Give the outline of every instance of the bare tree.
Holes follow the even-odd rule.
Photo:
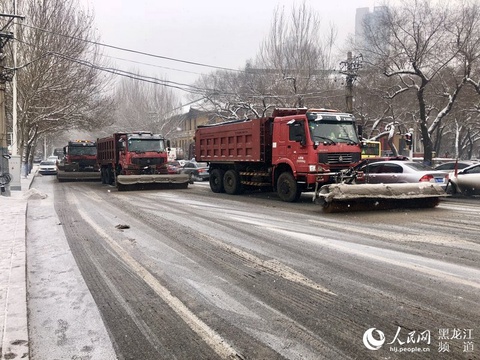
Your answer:
[[[413,121],[419,125],[424,149],[424,161],[432,162],[433,145],[432,136],[437,128],[452,110],[461,93],[471,75],[472,66],[479,61],[477,54],[479,49],[475,38],[478,33],[478,4],[456,3],[450,2],[448,5],[442,2],[433,4],[430,0],[403,0],[398,7],[387,7],[372,21],[365,23],[365,39],[363,52],[370,65],[379,70],[386,76],[396,81],[394,89],[388,96],[394,98],[402,95],[413,96],[416,102],[416,110],[412,115]]]
[[[248,63],[242,72],[220,71],[204,76],[195,83],[196,88],[202,88],[203,109],[213,111],[224,118],[236,118],[264,116],[274,107],[301,107],[306,106],[337,107],[339,97],[343,100],[343,89],[333,81],[334,75],[332,60],[332,50],[337,33],[332,25],[326,32],[322,32],[320,17],[304,3],[298,7],[293,7],[289,18],[283,9],[277,8],[274,14],[270,32],[261,46],[259,53],[255,61]],[[191,99],[200,97],[198,92]]]
[[[51,137],[60,132],[72,129],[93,129],[111,121],[111,100],[107,94],[109,82],[107,75],[102,74],[95,66],[101,62],[99,51],[89,40],[94,40],[93,17],[80,9],[76,0],[26,0],[20,3],[19,12],[25,15],[25,19],[20,25],[18,35],[18,68],[16,73],[18,81],[18,151],[29,157],[40,136],[47,135]]]
[[[116,120],[112,127],[112,131],[136,131],[141,130],[150,131],[167,135],[179,125],[170,122],[178,112],[180,108],[180,101],[172,90],[167,87],[161,85],[162,81],[154,78],[149,78],[151,82],[145,81],[146,77],[142,76],[137,72],[132,72],[132,74],[138,74],[132,78],[123,78],[117,86],[115,95],[116,101]]]
[[[332,74],[332,50],[336,35],[336,29],[331,25],[327,32],[323,33],[319,16],[304,2],[301,6],[292,8],[290,20],[286,18],[285,10],[276,9],[269,35],[262,44],[257,61],[257,67],[267,69],[274,78],[275,86],[271,88],[271,92],[292,106],[304,107],[307,98],[314,99],[320,97],[322,92],[326,93],[330,90],[330,86],[326,86],[329,82],[329,78]]]

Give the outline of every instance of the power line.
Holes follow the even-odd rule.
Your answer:
[[[102,54],[102,56],[109,58],[118,60],[123,61],[125,61],[137,64],[149,66],[157,68],[175,71],[191,74],[200,75],[202,75],[202,73],[195,72],[191,71],[177,69],[169,67],[162,66],[136,61],[123,58],[116,57],[109,55]]]
[[[133,73],[119,69],[100,66],[92,63],[88,61],[74,58],[58,53],[53,52],[49,52],[49,55],[57,56],[66,60],[101,71],[107,72],[112,74],[121,76],[154,84],[173,88],[187,92],[197,94],[209,89],[205,89],[186,84],[165,80]]]
[[[220,70],[232,71],[237,72],[245,72],[242,70],[240,70],[223,67],[216,66],[190,61],[173,58],[144,52],[115,46],[101,43],[68,35],[58,33],[45,29],[34,26],[23,24],[19,25],[30,28],[38,30],[52,34],[76,40],[85,42],[96,45],[123,51],[142,55],[150,57],[162,59],[177,62],[198,66],[210,68]]]
[[[205,93],[209,91],[212,95],[219,96],[226,96],[239,95],[236,93],[221,91],[218,89],[200,88],[192,85],[165,80],[161,80],[157,78],[142,75],[115,68],[100,66],[84,60],[74,58],[55,52],[47,52],[46,54],[17,68],[19,69],[25,67],[32,63],[45,57],[53,55],[78,64],[116,75],[125,77],[158,85],[169,87],[193,94],[203,95],[204,97],[194,102],[200,101],[205,98]],[[294,94],[251,94],[245,95],[250,99],[270,97],[272,98],[285,99],[294,96],[300,96],[309,97],[320,96],[324,92],[310,92],[312,93]],[[96,44],[102,45],[102,44],[74,37],[58,34],[75,40]],[[26,26],[28,27],[55,34],[54,32],[30,26]],[[245,73],[245,71],[234,70],[223,68],[223,69]],[[35,46],[23,41],[19,41],[29,46]],[[145,65],[149,65],[151,64],[140,63]]]

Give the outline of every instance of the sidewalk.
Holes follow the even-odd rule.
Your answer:
[[[27,179],[21,178],[21,191],[11,191],[11,196],[0,196],[0,355],[0,359],[29,359],[29,343],[27,317],[26,272],[26,217],[27,199],[23,197],[29,189],[34,177],[36,169],[35,167]]]

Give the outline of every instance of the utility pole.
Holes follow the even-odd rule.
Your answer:
[[[0,13],[0,18],[7,18],[7,24],[0,29],[0,156],[1,154],[0,163],[0,189],[1,195],[10,196],[10,189],[8,185],[10,181],[11,177],[9,173],[9,160],[11,157],[8,150],[8,144],[7,140],[8,134],[7,130],[5,106],[5,99],[6,83],[13,80],[14,69],[6,69],[4,61],[6,56],[4,52],[4,48],[9,41],[13,39],[13,33],[5,31],[5,30],[12,22],[15,18],[24,18],[20,16]]]
[[[18,131],[17,108],[17,76],[15,71],[12,83],[12,130],[12,143],[11,149],[13,157],[18,155]],[[13,33],[14,37],[13,46],[13,67],[16,72],[17,64],[17,38],[18,34],[17,29],[17,21],[14,21],[13,26]],[[17,0],[13,0],[13,6],[14,16],[18,15],[17,14]]]
[[[358,71],[362,66],[363,58],[361,54],[358,55],[353,58],[352,56],[352,52],[347,52],[347,60],[340,63],[341,68],[339,72],[344,75],[346,75],[346,113],[353,113],[353,84],[356,79],[358,75]]]
[[[4,58],[5,60],[4,48],[6,44],[14,36],[10,33],[6,33],[0,30],[0,152],[1,156],[0,161],[0,168],[1,182],[0,187],[1,195],[10,196],[10,190],[7,184],[10,182],[9,171],[9,161],[10,156],[8,149],[7,137],[8,135],[6,123],[5,102],[6,81],[11,81],[11,74],[4,66]]]

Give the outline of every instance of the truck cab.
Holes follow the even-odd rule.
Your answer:
[[[277,173],[281,174],[287,166],[292,170],[292,174],[298,183],[302,184],[303,190],[311,189],[317,182],[327,183],[334,181],[330,177],[341,170],[346,169],[359,162],[361,154],[360,142],[355,123],[354,117],[350,114],[325,109],[291,110],[302,113],[288,116],[287,108],[281,112],[274,113],[273,126],[272,159],[272,165],[278,169]]]
[[[92,141],[86,140],[76,140],[74,141],[69,141],[67,147],[66,145],[63,149],[64,156],[63,160],[65,168],[65,171],[98,171],[98,165],[96,159],[97,150],[96,143]]]
[[[147,132],[137,132],[133,133],[119,134],[117,141],[119,151],[118,156],[117,173],[125,175],[156,174],[162,173],[162,171],[166,166],[168,155],[169,142],[160,135]]]

